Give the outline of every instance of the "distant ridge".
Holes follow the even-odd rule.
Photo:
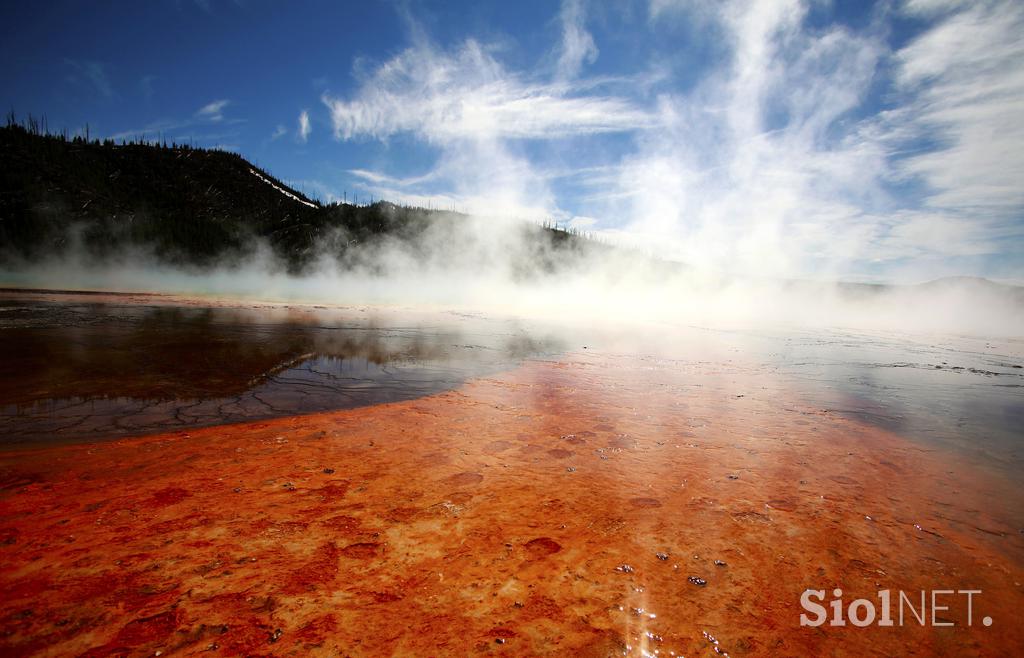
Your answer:
[[[22,126],[9,117],[7,126],[0,128],[0,260],[30,262],[75,248],[97,263],[116,257],[130,247],[142,247],[162,263],[203,267],[231,264],[252,255],[262,243],[292,272],[301,272],[324,253],[344,261],[357,261],[368,245],[386,240],[402,242],[414,253],[427,230],[455,232],[468,218],[458,213],[400,206],[382,201],[364,207],[345,203],[321,204],[234,153],[185,145],[103,141],[41,133],[35,121]],[[536,263],[523,263],[521,274],[552,272],[584,252],[610,248],[573,232],[523,223],[522,231],[534,240]]]
[[[918,287],[937,287],[935,288],[950,286],[973,286],[1003,289],[1012,289],[1021,287],[1015,285],[993,281],[984,277],[968,276],[947,276],[925,282],[918,284]]]
[[[1024,306],[1024,286],[1015,285],[993,281],[987,278],[970,276],[949,276],[918,284],[915,288],[935,293],[954,292],[963,295],[986,296],[999,296],[1014,304]]]

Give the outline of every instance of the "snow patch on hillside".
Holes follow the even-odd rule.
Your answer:
[[[258,178],[286,196],[295,200],[309,207],[316,208],[316,204],[302,199],[288,191],[280,187],[262,175],[254,169],[250,169],[251,173]]]

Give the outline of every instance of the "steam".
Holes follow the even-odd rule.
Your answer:
[[[982,269],[990,257],[1021,243],[1020,211],[1024,206],[1020,185],[1009,182],[1024,175],[1024,134],[1017,119],[1024,94],[1024,77],[1020,72],[1024,43],[1013,31],[1024,28],[1024,11],[1019,4],[994,2],[931,9],[932,27],[895,52],[888,45],[887,15],[881,11],[870,26],[857,32],[840,25],[814,31],[806,26],[808,4],[795,2],[727,3],[717,15],[703,18],[717,23],[733,46],[732,60],[687,94],[664,94],[658,101],[659,132],[640,137],[637,151],[620,166],[615,190],[598,198],[588,214],[631,218],[621,231],[691,264],[755,275],[878,278],[906,282]],[[891,103],[881,111],[865,114],[868,95],[891,75]],[[913,3],[900,9],[920,19],[925,3]],[[918,196],[906,191],[915,183],[923,189]]]
[[[652,53],[648,69],[615,78],[586,76],[601,51],[588,28],[586,2],[566,0],[553,25],[557,36],[544,66],[533,72],[513,71],[502,61],[500,46],[471,38],[449,45],[436,44],[410,18],[410,45],[385,62],[359,64],[357,89],[346,97],[327,92],[321,98],[337,140],[411,138],[437,152],[432,168],[409,176],[353,167],[367,195],[419,206],[455,207],[468,213],[453,232],[449,215],[413,244],[396,238],[361,246],[356,255],[339,261],[329,246],[349,239],[342,233],[325,237],[323,253],[302,276],[290,275],[265,246],[250,259],[212,271],[189,271],[151,264],[145,250],[99,266],[72,248],[61,260],[8,267],[3,281],[22,285],[164,291],[355,304],[371,303],[461,306],[589,323],[607,320],[727,326],[772,324],[1019,335],[1024,323],[1021,289],[972,278],[915,286],[931,279],[964,273],[1021,278],[1024,130],[1019,119],[1024,90],[1024,7],[1013,2],[883,4],[865,27],[810,26],[811,5],[801,1],[698,3],[657,0],[647,10],[651,30],[683,30],[692,25],[721,34],[728,53],[690,88],[669,84],[662,53]],[[559,251],[531,225],[550,219],[589,231],[617,248],[594,244],[574,252]],[[620,136],[626,151],[579,163],[575,156],[599,136]],[[904,44],[893,45],[888,28],[893,16],[921,20],[928,26]],[[843,286],[841,280],[898,282],[900,286]],[[572,212],[562,208],[565,188],[579,192]],[[309,114],[302,112],[299,136],[309,136]],[[889,92],[884,105],[876,105],[879,85]],[[203,108],[219,114],[224,100]]]
[[[142,247],[113,261],[96,262],[81,249],[72,249],[57,257],[0,271],[0,284],[40,288],[162,292],[248,300],[318,303],[361,308],[369,305],[476,312],[558,323],[569,328],[695,326],[732,329],[773,328],[874,330],[909,333],[930,332],[1019,337],[1024,321],[1024,289],[977,279],[951,279],[918,286],[866,286],[795,280],[728,276],[652,259],[642,252],[592,243],[581,251],[558,250],[532,226],[467,216],[453,231],[447,214],[414,243],[392,238],[365,245],[342,260],[325,251],[300,275],[290,274],[282,261],[265,244],[240,262],[211,269],[161,265]],[[343,231],[325,242],[345,240]]]
[[[420,203],[434,200],[475,213],[590,224],[589,230],[698,267],[750,275],[910,282],[961,274],[1020,279],[1021,225],[1024,133],[1018,120],[1024,87],[1020,64],[1024,56],[1024,8],[1015,2],[881,4],[864,27],[812,24],[812,3],[790,0],[754,2],[735,0],[708,7],[692,2],[660,0],[649,5],[649,31],[695,40],[712,33],[725,50],[692,86],[676,85],[671,53],[651,52],[647,69],[612,78],[585,75],[599,48],[586,26],[587,4],[566,1],[558,15],[561,32],[551,54],[558,66],[525,72],[509,69],[501,59],[501,46],[470,39],[447,46],[436,44],[416,26],[410,47],[386,61],[360,67],[358,89],[347,98],[324,94],[337,140],[387,139],[407,135],[438,151],[437,163],[417,176],[393,177],[386,171],[359,170],[366,191],[379,198]],[[892,38],[893,22],[919,20],[927,27],[903,42]],[[629,146],[608,148],[599,136],[617,134]]]

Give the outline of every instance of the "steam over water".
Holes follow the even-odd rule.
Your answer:
[[[826,414],[854,418],[933,446],[966,452],[1010,470],[1021,465],[1020,427],[1024,424],[1024,344],[1021,340],[870,330],[753,326],[731,329],[675,323],[585,323],[548,317],[524,321],[472,313],[269,304],[235,307],[177,307],[158,297],[144,299],[153,306],[79,295],[64,303],[14,293],[0,303],[0,326],[4,332],[0,424],[6,443],[69,441],[114,437],[400,401],[456,388],[469,379],[514,368],[527,359],[573,360],[575,354],[599,353],[626,354],[684,374],[706,365],[729,377],[736,398],[759,396],[749,383],[764,375],[782,381]]]
[[[552,249],[547,238],[520,225],[490,224],[480,218],[468,218],[462,231],[425,234],[417,244],[387,240],[360,248],[358,260],[341,260],[325,252],[300,272],[292,272],[266,248],[240,261],[214,268],[184,267],[160,264],[144,248],[111,260],[96,260],[75,249],[34,263],[0,264],[0,285],[40,289],[155,292],[224,296],[246,299],[352,305],[372,304],[423,305],[481,310],[493,313],[571,323],[613,325],[621,321],[678,323],[719,328],[788,328],[863,329],[902,333],[955,333],[986,337],[1021,337],[1024,324],[1024,288],[971,277],[956,277],[903,285],[862,284],[820,280],[738,276],[648,257],[641,252],[583,241],[565,250]]]

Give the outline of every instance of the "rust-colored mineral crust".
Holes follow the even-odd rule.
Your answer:
[[[471,655],[662,655],[711,656],[1010,655],[1024,654],[1022,625],[1024,541],[1020,491],[999,474],[878,428],[822,412],[766,373],[747,372],[743,398],[736,395],[735,374],[686,372],[629,357],[577,353],[555,362],[535,362],[439,395],[387,405],[99,443],[3,453],[0,501],[0,651],[5,655]],[[970,627],[961,596],[937,616],[955,627],[920,626],[909,614],[902,627],[800,627],[800,594],[807,589],[842,589],[845,603],[862,596],[877,602],[877,590],[976,590]]]

